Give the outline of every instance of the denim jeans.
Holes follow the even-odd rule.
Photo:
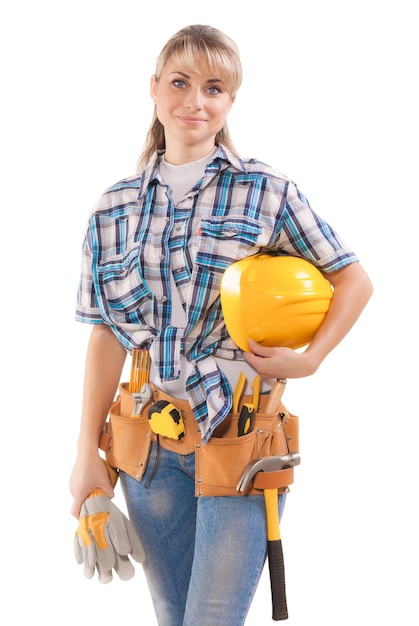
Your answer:
[[[160,448],[160,459],[154,476],[157,446],[153,444],[147,470],[141,483],[121,471],[121,483],[127,505],[128,513],[143,543],[147,558],[144,568],[159,626],[243,626],[265,563],[267,541],[265,508],[263,495],[228,497],[196,497],[194,481],[195,454],[181,455]],[[278,503],[280,516],[284,510],[286,495],[280,495]]]

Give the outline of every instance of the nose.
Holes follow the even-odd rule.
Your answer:
[[[190,89],[187,94],[185,98],[185,102],[184,103],[187,108],[194,110],[201,110],[203,107],[202,91],[198,88],[196,89]]]

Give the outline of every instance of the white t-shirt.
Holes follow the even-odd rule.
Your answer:
[[[159,165],[159,173],[164,183],[170,186],[172,199],[175,205],[179,202],[190,189],[203,177],[207,163],[210,162],[217,150],[216,146],[209,154],[196,161],[180,165],[175,165],[168,163],[162,158]],[[181,374],[179,380],[162,383],[153,365],[154,359],[154,351],[152,346],[150,352],[151,359],[150,380],[167,393],[182,400],[186,398],[185,385],[187,378],[194,372],[194,366],[182,356]],[[218,366],[224,373],[228,379],[233,391],[242,370],[247,376],[247,387],[243,392],[250,395],[251,389],[250,385],[257,373],[246,361],[229,360],[215,357]],[[183,329],[186,325],[186,318],[173,276],[171,274],[172,302],[172,325]],[[261,386],[261,392],[267,391],[271,386],[272,380],[263,379]]]

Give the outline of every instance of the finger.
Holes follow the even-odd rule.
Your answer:
[[[86,568],[94,571],[96,563],[96,552],[95,547],[93,541],[87,546],[83,546],[83,560]]]
[[[81,514],[81,509],[83,501],[78,499],[77,500],[75,499],[72,504],[70,511],[71,515],[72,515],[77,519],[79,519]]]
[[[127,531],[130,538],[131,548],[131,554],[134,560],[139,563],[142,563],[146,561],[146,557],[143,545],[136,532],[134,527],[128,518],[126,521]]]
[[[113,512],[108,524],[109,537],[114,549],[118,554],[126,556],[131,552],[131,543],[128,535],[126,526],[123,518],[123,514],[120,512]]]
[[[83,553],[82,548],[79,541],[78,535],[76,533],[74,540],[74,545],[73,543],[75,559],[79,565],[83,563]]]
[[[114,548],[109,535],[107,527],[105,527],[104,531],[106,543],[106,547],[99,548],[97,544],[95,544],[96,564],[100,567],[102,571],[112,570],[113,567],[115,567],[116,559],[115,549]]]
[[[83,573],[86,578],[91,579],[93,576],[95,572],[95,566],[93,566],[93,567],[86,562],[85,561],[84,566]]]
[[[121,580],[124,581],[130,580],[135,574],[135,569],[133,565],[127,556],[116,555],[116,559],[115,570]]]
[[[275,348],[263,346],[254,341],[250,339],[249,338],[248,342],[252,353],[258,356],[264,357],[268,357],[273,355],[275,351]]]
[[[113,499],[115,494],[114,490],[112,487],[111,483],[109,481],[107,482],[102,483],[97,487],[100,488],[109,499]]]
[[[99,563],[97,564],[98,576],[99,583],[106,584],[112,581],[113,577],[112,572],[112,570],[103,569],[100,565]]]
[[[145,554],[143,546],[130,520],[121,512],[119,512],[118,518],[112,517],[112,524],[109,524],[109,535],[116,552],[120,555],[127,556],[131,554],[136,561],[140,563],[145,561]]]
[[[268,364],[268,359],[271,358],[270,355],[264,354],[265,355],[257,354],[254,352],[247,352],[243,354],[244,358],[249,365],[258,371],[260,375],[266,376],[264,369]]]

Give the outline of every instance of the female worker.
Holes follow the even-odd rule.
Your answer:
[[[262,396],[274,378],[297,378],[313,374],[330,351],[346,336],[372,294],[371,282],[355,255],[328,224],[311,210],[305,198],[290,179],[257,160],[242,159],[236,152],[225,123],[241,83],[242,69],[236,44],[219,30],[208,26],[195,25],[182,29],[167,42],[158,59],[150,90],[156,108],[136,175],[119,182],[104,193],[90,216],[84,246],[77,312],[78,320],[93,324],[87,352],[82,415],[77,458],[71,475],[72,513],[78,518],[81,505],[91,491],[98,487],[113,498],[113,489],[98,450],[101,433],[119,383],[126,355],[135,348],[147,348],[151,358],[150,380],[154,387],[163,391],[173,402],[188,403],[204,447],[231,412],[232,392],[242,370],[250,381],[258,372],[262,378]],[[140,480],[124,471],[119,472],[128,512],[142,542],[147,557],[144,567],[159,626],[238,626],[243,625],[266,559],[265,509],[262,495],[195,497],[195,453],[176,448],[176,441],[165,447],[163,437],[152,445],[144,476]],[[305,258],[318,267],[334,287],[334,295],[326,318],[310,344],[303,352],[284,347],[266,348],[252,342],[250,352],[242,353],[227,335],[220,304],[220,277],[229,264],[262,251]],[[280,495],[278,508],[282,514],[285,495]]]

